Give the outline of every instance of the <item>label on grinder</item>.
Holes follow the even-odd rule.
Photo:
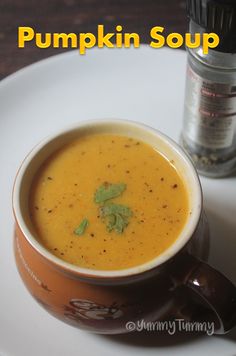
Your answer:
[[[203,79],[192,70],[188,64],[187,71],[187,76],[185,98],[184,121],[184,136],[194,142],[204,147],[216,149],[230,147],[232,144],[235,132],[236,124],[236,84],[226,84],[218,83]]]

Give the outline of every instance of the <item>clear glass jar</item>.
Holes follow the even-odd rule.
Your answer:
[[[203,54],[202,46],[198,48],[188,50],[188,57],[185,96],[183,129],[181,136],[181,143],[184,148],[191,157],[199,173],[211,177],[222,177],[230,174],[236,170],[236,53],[225,53],[210,49],[207,55]],[[192,21],[190,21],[190,33],[203,32],[202,28]]]

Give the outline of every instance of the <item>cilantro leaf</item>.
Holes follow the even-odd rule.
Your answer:
[[[114,230],[118,233],[122,233],[127,226],[128,225],[128,221],[121,215],[117,213],[115,216],[116,218],[116,222],[114,226]]]
[[[83,235],[89,223],[88,218],[87,220],[86,218],[82,220],[80,224],[74,231],[75,234],[80,236]]]
[[[108,203],[106,204],[100,208],[100,209],[102,216],[107,216],[113,214],[119,214],[123,216],[128,217],[132,216],[132,212],[130,208],[124,205],[111,203]]]
[[[113,230],[116,223],[116,216],[113,214],[109,215],[108,217],[107,230],[110,232]]]
[[[122,233],[127,226],[128,224],[128,219],[131,215],[132,217],[132,212],[130,208],[124,205],[116,204],[112,203],[108,203],[100,208],[100,213],[103,218],[108,218],[107,229],[110,233],[113,229],[114,230],[118,233]]]
[[[126,188],[126,184],[122,183],[115,184],[111,184],[107,183],[106,185],[105,183],[99,187],[95,193],[94,199],[96,203],[102,203],[108,200],[119,196],[124,192]]]

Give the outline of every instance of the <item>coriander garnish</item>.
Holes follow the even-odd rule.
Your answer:
[[[128,224],[127,218],[117,213],[118,214],[112,214],[107,216],[108,218],[108,222],[106,226],[108,231],[110,232],[113,230],[118,233],[122,233],[127,226]]]
[[[129,217],[132,216],[132,212],[129,207],[128,207],[124,205],[111,203],[108,203],[106,204],[100,208],[101,215],[105,217],[111,215],[115,214],[119,214],[125,217]]]
[[[129,222],[128,223],[128,218],[132,216],[132,212],[130,208],[124,205],[111,203],[107,203],[107,204],[101,207],[100,208],[100,214],[103,219],[107,218],[107,224],[106,226],[108,231],[110,232],[113,230],[118,233],[123,233],[124,230],[127,226]]]
[[[104,222],[106,222],[106,227],[109,232],[114,231],[120,234],[123,233],[124,229],[128,226],[129,222],[128,219],[132,216],[132,212],[130,208],[124,205],[118,204],[111,202],[106,202],[109,200],[115,198],[119,196],[124,192],[126,188],[126,184],[123,183],[113,184],[106,182],[98,188],[95,193],[94,197],[94,201],[99,204],[101,204],[99,209],[99,213],[98,217],[101,217]],[[86,218],[81,221],[80,225],[74,230],[75,234],[80,236],[83,235],[89,223]]]
[[[129,222],[128,223],[128,218],[132,216],[132,212],[129,207],[124,205],[111,203],[111,202],[107,203],[106,201],[119,196],[124,192],[126,188],[126,184],[122,183],[116,184],[105,183],[99,187],[95,193],[94,199],[96,203],[104,203],[104,205],[100,206],[100,211],[99,216],[104,220],[108,222],[106,226],[108,231],[110,232],[113,230],[118,233],[122,233],[127,226]]]
[[[103,203],[108,200],[119,196],[124,192],[126,188],[126,184],[122,183],[115,184],[105,183],[99,187],[95,193],[94,199],[96,203]]]
[[[88,219],[84,218],[81,222],[80,224],[74,231],[75,234],[80,236],[83,235],[89,223]]]

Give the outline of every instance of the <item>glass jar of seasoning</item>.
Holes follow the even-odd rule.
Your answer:
[[[213,32],[219,35],[220,41],[219,45],[213,50],[209,50],[209,54],[203,54],[202,46],[196,49],[188,49],[188,58],[186,82],[183,127],[181,137],[181,143],[184,148],[191,157],[199,173],[211,177],[221,177],[231,174],[236,168],[236,0],[187,0],[187,8],[190,19],[190,33],[194,34],[196,33]]]

